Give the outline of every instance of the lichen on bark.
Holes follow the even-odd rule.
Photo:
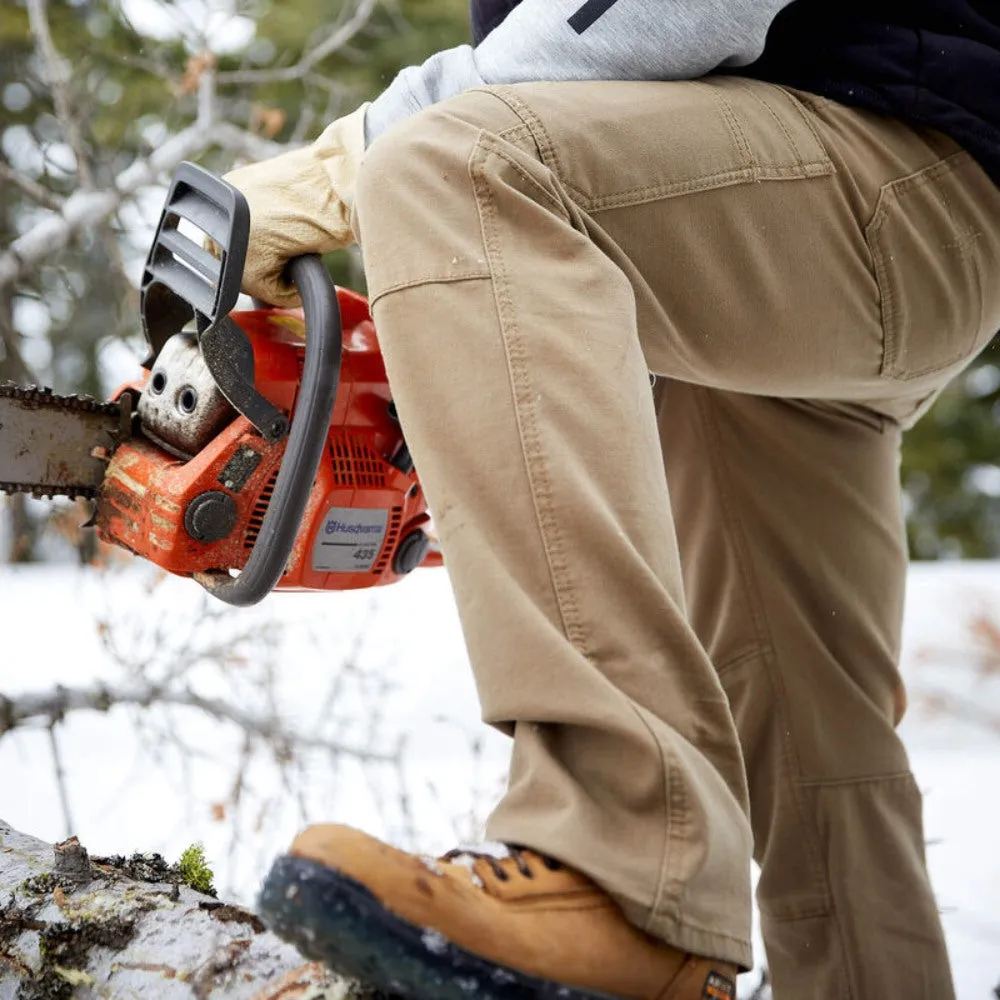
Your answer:
[[[297,951],[268,932],[255,915],[239,906],[218,901],[183,884],[177,869],[156,855],[138,854],[131,857],[92,857],[74,840],[53,846],[19,833],[0,820],[0,1000],[103,1000],[140,997],[151,1000],[341,1000],[345,987],[318,966],[305,965]]]

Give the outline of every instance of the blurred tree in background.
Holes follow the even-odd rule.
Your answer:
[[[307,142],[334,118],[376,95],[401,67],[468,38],[465,0],[344,0],[320,11],[310,0],[237,0],[225,5],[212,0],[4,0],[0,20],[0,248],[7,245],[77,190],[106,190],[126,167],[147,155],[196,120],[203,81],[212,74],[212,117],[281,144]],[[48,257],[18,275],[16,285],[0,280],[4,355],[0,375],[20,379],[28,368],[63,390],[102,392],[102,348],[137,332],[135,266],[144,256],[160,189],[141,206],[132,198],[106,219],[83,229],[62,253]],[[195,158],[217,173],[270,148],[230,143],[217,147],[206,142]],[[32,7],[48,23],[57,66],[47,65]],[[328,55],[314,58],[337,32],[347,37]]]
[[[433,52],[468,40],[467,0],[336,0],[320,7],[310,0],[4,0],[0,6],[0,379],[49,384],[60,390],[104,394],[129,371],[142,353],[136,284],[168,176],[179,158],[193,159],[221,174],[236,161],[258,159],[314,137],[326,123],[378,94],[401,67],[420,62]],[[902,473],[913,553],[917,558],[1000,557],[1000,354],[992,348],[942,398],[906,440]],[[36,543],[37,529],[50,507],[0,499],[0,519],[6,514],[6,536],[0,556],[29,560],[47,554]],[[328,261],[338,283],[364,288],[358,257],[339,253]],[[68,233],[24,247],[25,241],[70,217],[77,220]],[[97,201],[109,192],[113,194],[110,210]]]
[[[0,7],[0,379],[51,385],[58,391],[102,395],[114,387],[143,354],[138,318],[137,281],[170,173],[180,159],[192,159],[221,174],[235,163],[272,156],[285,144],[308,142],[332,120],[378,94],[401,68],[468,39],[467,0],[341,0],[319,7],[310,0],[4,0]],[[19,498],[0,499],[2,558],[29,561],[39,557],[36,534],[50,507]],[[339,284],[364,287],[357,255],[337,254],[328,262]],[[47,226],[55,228],[59,240],[35,239]],[[67,240],[63,221],[75,219]],[[111,191],[112,211],[100,203]]]
[[[904,438],[902,478],[905,492],[911,553],[917,558],[1000,558],[1000,345],[996,339],[969,370],[953,382],[928,413]]]

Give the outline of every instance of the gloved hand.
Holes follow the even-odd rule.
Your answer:
[[[251,218],[249,244],[242,284],[243,291],[272,305],[290,307],[300,304],[299,294],[282,275],[287,260],[306,253],[322,254],[349,245],[353,240],[350,222],[356,177],[365,149],[364,120],[367,103],[351,114],[331,123],[312,145],[231,171],[224,178],[242,192],[249,203]]]

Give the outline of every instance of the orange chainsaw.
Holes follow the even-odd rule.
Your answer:
[[[340,590],[395,582],[420,565],[440,565],[425,499],[394,408],[376,334],[364,297],[335,287],[317,255],[292,259],[288,272],[302,299],[301,311],[265,308],[235,312],[248,243],[250,212],[241,192],[195,165],[186,162],[176,170],[145,266],[141,288],[141,319],[150,350],[140,377],[123,385],[107,402],[0,383],[0,492],[95,499],[94,523],[100,538],[128,550],[175,574],[193,577],[217,598],[239,607],[256,603],[273,590]],[[216,256],[202,247],[205,235],[222,251]]]

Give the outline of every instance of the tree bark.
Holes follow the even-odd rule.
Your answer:
[[[19,833],[0,819],[0,1000],[90,1000],[138,996],[151,1000],[341,1000],[346,987],[316,964],[305,964],[297,951],[267,931],[256,916],[241,907],[224,903],[177,882],[177,873],[155,855],[136,855],[131,858],[91,858],[74,839],[54,846]]]

